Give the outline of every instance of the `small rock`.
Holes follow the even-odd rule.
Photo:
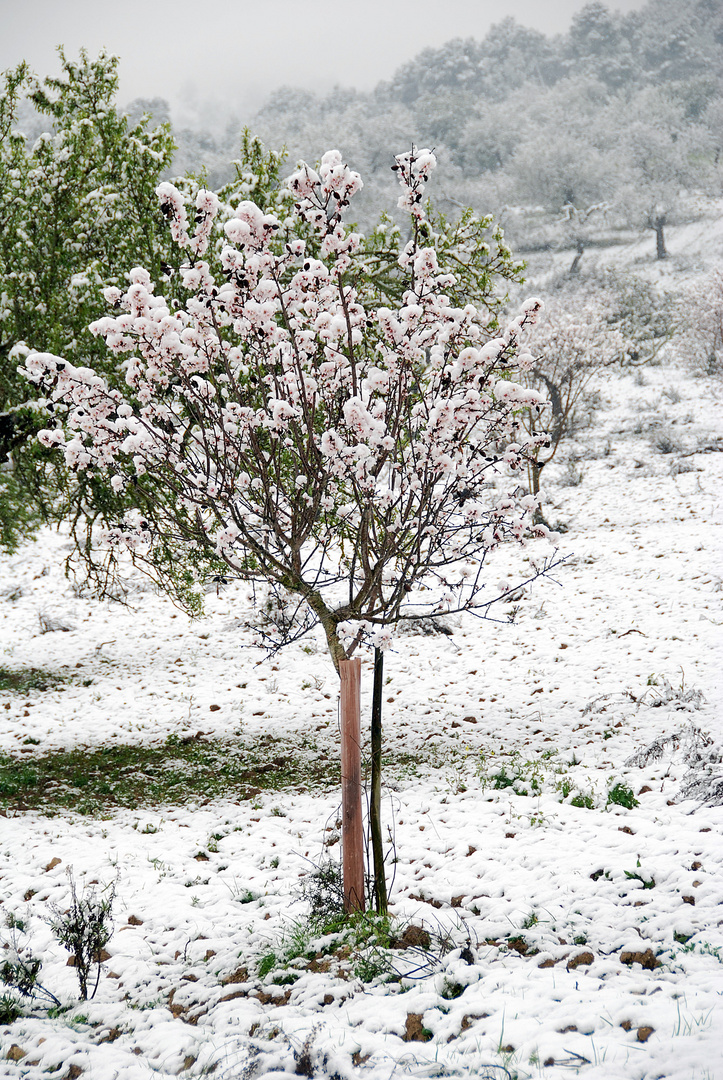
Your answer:
[[[247,996],[247,990],[237,990],[223,996],[219,999],[219,1003],[227,1002],[230,1001]]]
[[[629,1020],[623,1020],[619,1026],[628,1033],[632,1028],[632,1022]]]
[[[484,1013],[480,1014],[465,1014],[462,1019],[460,1028],[460,1032],[463,1032],[472,1027],[475,1021],[487,1018],[490,1014]]]
[[[431,1036],[424,1028],[422,1022],[422,1014],[409,1013],[406,1018],[404,1041],[415,1041],[424,1042],[428,1041]]]
[[[682,899],[684,903],[692,905],[695,905],[695,898],[692,896],[683,896]]]
[[[216,704],[212,704],[208,707],[211,712],[215,712],[220,710],[220,705]]]
[[[45,872],[49,872],[57,866],[61,864],[62,860],[58,857],[54,857],[50,861],[45,868]]]
[[[637,1029],[637,1041],[642,1043],[646,1043],[652,1033],[653,1033],[655,1029],[649,1026],[642,1026]]]
[[[101,949],[100,953],[93,958],[94,963],[101,963],[110,959],[111,955],[107,950]],[[66,966],[73,967],[77,966],[76,956],[73,954],[69,956]]]
[[[643,785],[637,794],[641,795],[647,793],[648,793],[653,790],[652,789],[651,787],[647,785]]]
[[[17,1062],[23,1059],[28,1054],[17,1044],[12,1044],[6,1055],[6,1059]]]
[[[244,967],[240,967],[229,976],[222,980],[222,985],[226,985],[242,983],[246,983],[248,980],[248,970]]]
[[[127,921],[129,926],[139,926],[143,925],[143,920],[134,915],[129,916]]]
[[[656,957],[650,948],[644,951],[623,951],[620,955],[620,962],[629,966],[635,963],[640,963],[643,968],[647,970],[653,970],[661,966],[661,962]]]
[[[595,958],[593,953],[589,951],[584,951],[569,959],[567,965],[567,970],[573,970],[580,966],[588,966],[592,964]]]
[[[409,924],[405,929],[401,935],[394,940],[393,947],[398,949],[411,948],[416,948],[429,949],[431,942],[430,934],[423,927],[413,924]]]

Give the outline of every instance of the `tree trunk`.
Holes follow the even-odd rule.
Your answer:
[[[579,273],[579,265],[585,250],[583,242],[579,240],[577,243],[576,248],[577,253],[574,258],[569,270],[569,275],[573,276]]]
[[[657,216],[653,222],[653,226],[656,236],[656,259],[661,260],[667,258],[668,254],[665,246],[664,229],[666,222],[665,216]]]
[[[540,492],[540,476],[543,468],[546,462],[540,462],[536,459],[531,459],[530,464],[531,494],[537,496]],[[539,504],[533,512],[533,523],[547,525],[541,506]]]
[[[374,659],[374,675],[371,723],[371,777],[370,826],[373,861],[373,868],[375,907],[378,914],[387,915],[388,904],[383,851],[381,813],[382,721],[383,667],[384,655],[382,649],[375,648]]]
[[[342,814],[342,859],[344,906],[346,914],[365,909],[364,854],[361,785],[360,704],[360,687],[361,659],[354,658],[339,661],[340,689],[341,736]]]

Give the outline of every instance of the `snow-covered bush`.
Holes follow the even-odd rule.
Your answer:
[[[677,342],[679,353],[695,370],[709,374],[719,374],[723,369],[723,272],[717,269],[704,276],[695,278],[686,291],[683,307],[687,315]]]

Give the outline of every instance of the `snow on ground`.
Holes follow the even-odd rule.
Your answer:
[[[0,821],[0,896],[5,911],[25,915],[35,953],[44,957],[42,982],[65,1003],[77,996],[76,974],[43,919],[52,904],[67,905],[69,865],[80,887],[117,880],[116,927],[95,999],[51,1018],[38,1003],[0,1033],[0,1075],[32,1079],[48,1075],[107,1080],[187,1075],[238,1078],[269,1074],[383,1078],[398,1076],[585,1077],[591,1080],[716,1080],[723,1077],[723,808],[713,796],[723,750],[720,541],[721,452],[691,453],[723,435],[720,387],[667,366],[609,380],[599,422],[576,438],[582,484],[565,488],[565,462],[552,466],[546,513],[565,527],[560,549],[570,557],[553,582],[539,582],[514,601],[515,623],[450,620],[454,636],[405,634],[386,658],[385,742],[391,753],[384,814],[394,833],[392,908],[400,936],[406,926],[427,929],[430,949],[411,934],[390,953],[310,946],[314,962],[281,963],[304,928],[298,880],[325,851],[336,855],[338,791],[299,783],[298,789],[189,805],[121,810],[100,818],[68,812],[52,817],[11,807]],[[338,753],[336,677],[320,640],[292,647],[260,666],[245,624],[250,612],[241,587],[209,596],[207,619],[191,622],[138,577],[131,579],[128,607],[83,596],[63,575],[66,538],[46,535],[0,564],[2,666],[65,672],[73,678],[60,688],[0,694],[0,749],[28,761],[50,749],[164,742],[170,735],[255,744],[270,734],[301,762]],[[539,553],[534,546],[497,553],[493,579],[520,580]],[[632,787],[639,806],[605,805],[615,784]],[[662,453],[654,444],[661,425],[676,436],[676,453]],[[673,735],[646,763],[626,764],[634,754]],[[370,977],[389,958],[401,981]],[[363,713],[369,716],[370,667],[365,659]],[[273,951],[279,962],[262,977],[258,964]],[[71,628],[41,633],[41,621]],[[697,780],[697,799],[682,795]]]

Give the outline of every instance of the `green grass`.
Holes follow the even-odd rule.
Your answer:
[[[72,681],[70,673],[53,672],[34,668],[16,669],[0,666],[0,692],[4,691],[22,695],[34,691],[48,691]],[[91,680],[83,679],[83,685],[89,685]]]
[[[136,808],[180,804],[210,798],[251,798],[260,791],[339,786],[339,764],[264,737],[256,741],[231,740],[217,741],[171,736],[163,745],[118,745],[55,751],[19,757],[0,753],[0,806],[36,810],[49,814],[70,810],[91,814],[109,812],[116,808]]]

